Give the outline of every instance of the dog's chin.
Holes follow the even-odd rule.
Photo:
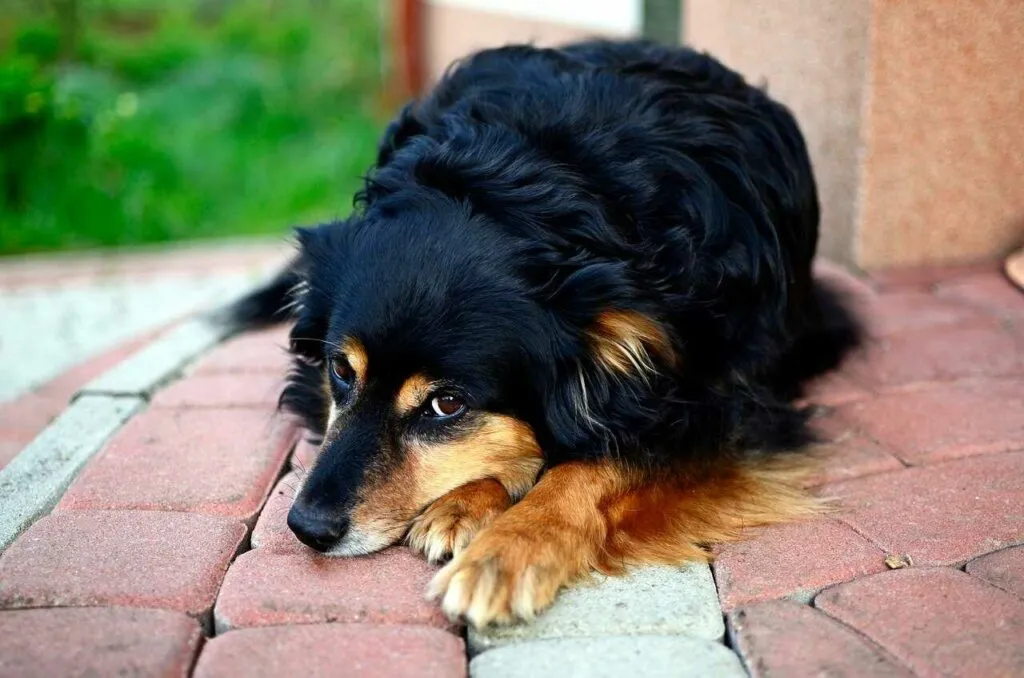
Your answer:
[[[378,532],[374,531],[366,531],[355,528],[350,530],[340,542],[327,551],[321,554],[328,557],[353,557],[371,554],[398,543],[401,539],[402,533],[396,530]]]

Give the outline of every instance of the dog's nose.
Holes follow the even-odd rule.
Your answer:
[[[326,552],[344,536],[348,528],[348,520],[329,516],[322,511],[302,503],[296,502],[289,511],[287,522],[288,526],[300,541],[316,551]]]

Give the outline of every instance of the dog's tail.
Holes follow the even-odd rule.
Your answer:
[[[295,292],[300,288],[302,280],[297,267],[297,262],[292,262],[269,281],[231,304],[216,314],[217,320],[229,328],[232,334],[268,327],[285,321],[291,318]]]

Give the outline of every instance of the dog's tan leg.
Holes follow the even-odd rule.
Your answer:
[[[408,545],[423,553],[430,562],[439,562],[448,556],[461,552],[475,535],[511,506],[512,500],[504,486],[495,479],[487,478],[471,482],[456,488],[436,500],[413,521],[407,537]]]
[[[814,514],[820,505],[802,492],[800,482],[806,470],[802,465],[765,460],[754,463],[733,463],[700,472],[677,472],[665,477],[643,479],[609,462],[562,464],[547,471],[523,499],[502,514],[436,575],[427,594],[442,598],[442,607],[449,616],[466,620],[476,626],[530,618],[552,603],[559,589],[594,570],[614,574],[630,563],[677,563],[708,559],[707,544],[737,539],[744,528]]]
[[[434,578],[428,594],[442,597],[442,607],[449,616],[464,619],[477,626],[519,618],[527,619],[551,603],[559,588],[596,567],[599,553],[607,535],[607,528],[601,507],[602,501],[621,490],[621,477],[611,466],[602,464],[567,463],[548,470],[522,500],[497,518],[492,525],[484,530]]]

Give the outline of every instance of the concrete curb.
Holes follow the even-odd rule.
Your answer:
[[[736,655],[717,642],[682,636],[610,636],[601,638],[570,638],[537,641],[504,647],[481,654],[470,662],[469,678],[619,678],[627,676],[642,676],[649,678],[745,678],[747,674]]]
[[[142,408],[144,401],[138,397],[108,397],[84,396],[75,401],[0,472],[0,551],[4,550],[28,527],[57,503],[83,466],[128,419]]]
[[[652,566],[636,568],[624,576],[610,577],[599,575],[561,592],[553,606],[528,624],[495,627],[479,631],[471,628],[468,633],[468,648],[471,656],[496,648],[519,642],[579,637],[662,635],[686,636],[713,641],[722,640],[725,630],[722,613],[710,568],[705,564],[694,564],[683,567]]]
[[[653,676],[690,676],[734,678],[748,675],[738,656],[722,643],[726,630],[715,582],[708,564],[692,564],[680,567],[656,566],[637,567],[621,577],[598,576],[561,592],[554,605],[530,623],[467,631],[467,649],[471,659],[470,676],[480,678],[556,677],[598,678],[636,675]]]

